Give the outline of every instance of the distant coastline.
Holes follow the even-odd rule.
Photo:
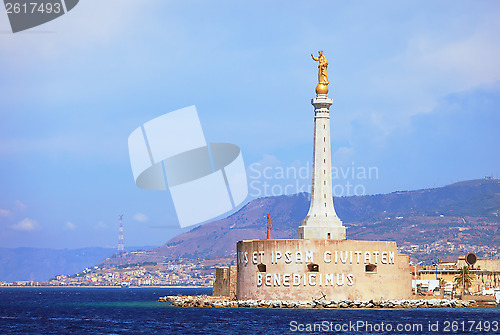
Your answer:
[[[25,285],[16,286],[12,285],[5,285],[0,287],[0,289],[7,288],[80,288],[91,289],[95,288],[99,289],[110,288],[123,289],[127,289],[134,288],[132,289],[141,288],[165,288],[172,289],[176,288],[187,289],[212,289],[212,286],[192,286],[188,285],[182,286],[174,286],[176,285],[168,286],[130,286],[126,288],[121,288],[123,287],[117,285],[113,286],[93,286],[63,285],[59,286],[53,285],[31,285],[33,286]]]

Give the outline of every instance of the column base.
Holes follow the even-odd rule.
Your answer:
[[[298,233],[299,239],[332,239],[341,240],[346,239],[346,227],[342,226],[334,226],[330,227],[301,225],[298,229]]]

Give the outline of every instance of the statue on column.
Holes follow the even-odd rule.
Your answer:
[[[328,93],[328,89],[327,85],[329,84],[327,73],[327,70],[328,62],[326,58],[323,54],[323,51],[319,51],[319,57],[315,57],[312,53],[311,55],[312,59],[319,62],[318,67],[318,84],[316,87],[316,93],[319,94],[326,94]]]

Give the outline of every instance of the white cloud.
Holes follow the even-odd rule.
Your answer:
[[[333,166],[343,165],[347,165],[353,162],[356,156],[356,153],[353,147],[341,147],[332,154],[332,158]]]
[[[139,222],[143,222],[141,223],[147,222],[149,218],[145,214],[139,213],[138,213],[133,216],[134,220],[138,221]]]
[[[411,41],[408,51],[409,59],[409,66],[412,67],[421,74],[424,73],[423,78],[427,78],[429,81],[426,86],[433,82],[449,90],[454,90],[458,91],[467,90],[477,86],[492,83],[500,79],[500,68],[497,61],[500,57],[500,49],[498,46],[498,38],[496,34],[492,34],[485,32],[481,32],[457,41],[451,41],[447,43],[441,43],[433,38],[428,36],[424,37],[419,37]]]
[[[263,153],[265,154],[262,155],[262,159],[252,164],[259,167],[273,166],[280,166],[284,164],[279,158],[273,155]]]
[[[17,211],[22,211],[26,210],[27,206],[22,202],[18,200],[16,200],[14,206],[14,210]]]
[[[11,229],[22,231],[27,231],[27,232],[36,230],[40,229],[40,227],[38,223],[34,220],[29,218],[25,218],[25,219],[21,221],[16,224],[10,226]]]
[[[6,217],[13,216],[16,212],[20,212],[25,210],[27,206],[25,204],[18,200],[17,199],[14,203],[14,206],[10,209],[6,209],[0,208],[0,217]]]
[[[495,16],[480,12],[480,19],[473,15],[463,22],[458,28],[455,24],[459,21],[452,11],[439,16],[440,28],[434,26],[422,27],[415,26],[396,35],[393,46],[381,45],[377,50],[384,50],[382,57],[364,55],[360,58],[351,52],[353,57],[359,60],[359,67],[338,68],[342,64],[348,64],[348,60],[344,54],[341,63],[335,63],[332,55],[332,78],[337,85],[332,86],[337,97],[336,106],[340,113],[332,119],[335,125],[342,121],[343,127],[337,127],[339,134],[331,136],[358,137],[358,133],[348,133],[351,129],[349,123],[372,119],[372,124],[366,124],[365,129],[378,130],[378,139],[383,140],[394,132],[400,131],[402,127],[409,127],[413,116],[424,113],[430,113],[435,110],[441,100],[448,95],[494,84],[500,80],[500,68],[497,61],[500,57],[499,36],[496,32],[500,29],[500,23]],[[388,21],[389,27],[397,27],[397,22]],[[419,16],[414,16],[413,20],[419,20]],[[472,6],[472,10],[477,10],[477,6]],[[365,34],[359,38],[366,38]]]
[[[0,216],[6,217],[11,215],[11,212],[9,210],[5,209],[0,209]]]
[[[83,49],[87,49],[92,46],[99,47],[115,39],[127,36],[124,32],[131,32],[133,28],[131,22],[142,19],[136,15],[140,12],[147,12],[146,7],[134,1],[124,1],[113,0],[94,2],[82,1],[72,10],[63,16],[38,27],[16,34],[8,35],[0,40],[0,49],[11,50],[9,58],[15,61],[15,57],[30,58],[22,51],[28,49],[37,52],[37,56],[47,59],[54,59],[63,56],[63,51],[76,46]],[[10,30],[10,26],[6,15],[0,17],[0,27],[4,30]],[[49,35],[50,39],[39,37]]]
[[[68,222],[65,223],[63,228],[64,230],[68,230],[72,231],[76,229],[76,225],[73,223],[68,221]]]
[[[105,223],[101,221],[100,221],[93,227],[97,230],[104,230],[108,229],[108,225]]]

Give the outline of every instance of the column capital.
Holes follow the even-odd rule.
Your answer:
[[[330,107],[333,103],[333,99],[328,98],[327,95],[317,95],[317,97],[313,99],[311,99],[311,103],[315,108],[315,112],[319,112],[328,113]]]

